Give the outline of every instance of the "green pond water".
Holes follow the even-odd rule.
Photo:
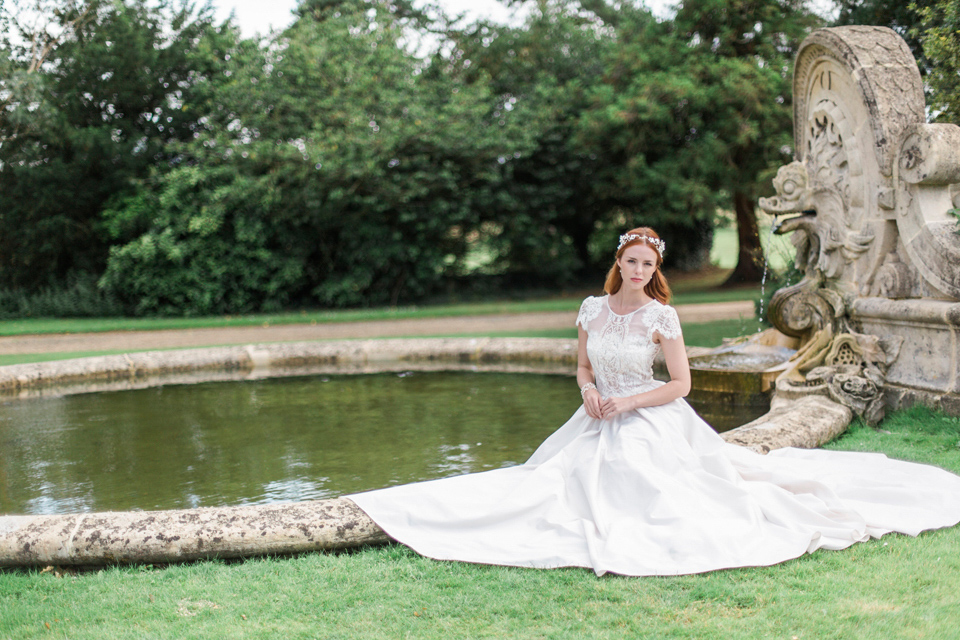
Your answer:
[[[141,390],[0,401],[0,513],[43,514],[139,509],[148,510],[265,503],[326,498],[374,488],[513,465],[523,462],[548,435],[565,422],[580,405],[575,380],[569,376],[447,372],[280,378],[251,381],[162,386]]]
[[[0,514],[47,514],[120,510],[153,510],[321,499],[393,485],[514,465],[524,462],[547,436],[563,424],[581,404],[574,378],[564,375],[451,372],[410,373],[367,375],[310,376],[161,386],[145,389],[0,401]]]

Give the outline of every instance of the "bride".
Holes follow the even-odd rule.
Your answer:
[[[839,549],[893,531],[914,535],[924,530],[954,525],[960,520],[960,478],[939,468],[889,459],[881,454],[782,449],[764,456],[723,441],[682,399],[690,390],[690,374],[676,310],[666,305],[670,292],[660,268],[665,247],[655,231],[642,226],[622,236],[605,285],[606,296],[584,299],[577,320],[579,340],[577,378],[584,404],[565,424],[548,438],[524,465],[356,494],[349,497],[394,539],[434,559],[541,568],[574,566],[632,576],[691,574],[725,568],[772,565],[818,549]],[[652,379],[653,359],[662,349],[671,379],[665,383]]]

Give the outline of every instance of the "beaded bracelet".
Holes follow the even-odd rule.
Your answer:
[[[587,383],[580,388],[581,396],[582,398],[586,392],[587,391],[593,389],[597,389],[596,385],[593,383]]]

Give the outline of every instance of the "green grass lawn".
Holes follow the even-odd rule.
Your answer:
[[[95,332],[122,330],[159,330],[322,323],[467,316],[540,312],[576,311],[583,298],[574,296],[524,301],[507,301],[415,307],[289,312],[288,313],[176,318],[65,318],[0,320],[0,336],[36,334]],[[673,299],[672,304],[694,304],[756,299],[759,294],[759,286],[718,290],[701,290],[685,282]]]
[[[148,330],[187,329],[308,323],[351,322],[399,319],[576,310],[584,295],[602,293],[602,273],[594,290],[547,298],[537,298],[524,301],[510,300],[408,307],[341,310],[308,310],[267,314],[175,318],[37,318],[10,320],[0,320],[0,336],[35,334],[93,332],[123,330]],[[758,299],[760,287],[756,286],[727,289],[717,289],[736,263],[737,253],[736,228],[716,228],[710,261],[717,267],[693,274],[679,274],[670,278],[674,293],[673,304],[690,304]],[[761,240],[766,248],[771,268],[780,269],[791,259],[793,248],[784,236],[770,236],[768,227],[762,227]]]
[[[533,638],[801,638],[805,639],[956,638],[960,631],[960,527],[910,536],[891,535],[838,552],[822,551],[772,567],[729,570],[694,576],[658,578],[597,577],[582,568],[542,571],[427,560],[400,546],[393,545],[347,553],[321,553],[229,563],[211,561],[183,565],[111,568],[81,573],[29,570],[0,572],[0,639],[55,637],[76,639],[129,638]],[[893,414],[876,430],[858,425],[828,448],[884,452],[892,456],[936,464],[960,473],[960,419],[918,408]]]

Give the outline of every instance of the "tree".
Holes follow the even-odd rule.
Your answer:
[[[670,22],[660,23],[644,11],[622,15],[616,31],[617,46],[609,51],[601,80],[587,96],[588,106],[578,124],[578,142],[591,154],[598,158],[599,171],[594,182],[596,197],[603,200],[605,213],[595,241],[598,252],[608,259],[610,247],[616,245],[616,237],[624,228],[642,224],[655,227],[669,245],[665,257],[669,266],[695,268],[700,266],[704,250],[709,244],[716,198],[712,190],[697,178],[698,157],[687,153],[689,132],[699,126],[694,119],[698,111],[688,103],[692,80],[678,64],[686,53],[685,45],[673,37]]]
[[[6,142],[13,142],[20,133],[42,122],[41,114],[35,113],[38,107],[44,106],[42,100],[42,69],[56,49],[64,42],[75,39],[78,32],[96,17],[99,2],[77,2],[70,0],[64,3],[53,0],[36,0],[32,3],[11,2],[7,6],[0,0],[0,122],[0,147]]]
[[[527,153],[520,147],[503,157],[504,179],[497,208],[488,214],[494,230],[488,240],[497,253],[497,266],[521,278],[549,285],[564,283],[592,264],[589,242],[602,211],[592,186],[598,160],[576,144],[574,136],[589,87],[601,76],[603,51],[612,45],[609,29],[598,16],[570,3],[541,0],[524,25],[510,26],[481,22],[447,32],[455,45],[448,59],[472,83],[488,83],[497,99],[496,112],[523,119],[522,128],[533,140],[536,148]]]
[[[537,151],[508,162],[509,175],[504,184],[506,205],[498,221],[499,234],[494,239],[506,264],[516,272],[534,275],[538,282],[561,282],[579,271],[607,268],[618,233],[641,222],[657,227],[673,245],[667,263],[673,267],[697,268],[703,262],[712,227],[710,220],[693,221],[687,208],[680,213],[660,206],[661,185],[647,171],[631,184],[629,165],[636,160],[633,150],[622,147],[622,131],[595,126],[607,113],[609,84],[605,75],[609,61],[619,59],[625,41],[635,37],[647,47],[656,49],[660,34],[648,26],[658,24],[647,10],[627,4],[617,5],[599,0],[584,1],[540,0],[523,27],[506,27],[481,23],[452,35],[456,45],[452,57],[470,72],[487,75],[507,108],[524,105],[537,116],[525,121],[525,127],[535,133]],[[672,140],[660,148],[667,155],[673,147]]]
[[[760,279],[759,259],[762,255],[754,205],[767,180],[767,172],[786,160],[791,142],[791,87],[793,55],[810,27],[818,22],[800,0],[687,0],[678,6],[675,20],[658,23],[647,20],[626,22],[617,29],[620,46],[608,64],[603,84],[595,96],[592,112],[585,120],[584,137],[618,155],[617,179],[625,197],[669,213],[674,222],[696,229],[696,220],[709,223],[719,206],[735,210],[740,244],[738,263],[727,283],[754,282]]]
[[[5,285],[35,290],[78,273],[100,274],[107,259],[108,239],[101,228],[100,214],[108,202],[131,192],[152,167],[171,160],[165,149],[170,142],[192,139],[205,112],[211,85],[217,81],[217,65],[236,38],[232,26],[215,26],[209,6],[195,15],[189,7],[139,0],[105,2],[43,1],[36,5],[55,17],[51,23],[42,23],[32,32],[24,28],[28,7],[19,7],[24,13],[7,15],[6,27],[17,24],[20,44],[11,46],[5,85],[16,87],[10,94],[17,103],[4,111],[0,124],[0,275]]]
[[[758,282],[762,275],[760,267],[762,252],[756,220],[756,203],[762,189],[767,188],[766,171],[785,162],[792,139],[792,62],[801,42],[812,27],[819,25],[819,19],[809,11],[804,0],[685,0],[675,19],[678,36],[690,42],[696,59],[698,84],[708,89],[706,118],[695,147],[713,157],[707,182],[729,194],[737,220],[739,247],[738,262],[727,283]]]
[[[106,216],[115,243],[102,284],[135,305],[137,313],[198,314],[267,310],[294,304],[330,306],[395,304],[433,292],[456,268],[485,212],[495,205],[502,176],[500,158],[524,146],[525,135],[506,114],[498,117],[486,82],[469,84],[442,61],[424,62],[399,46],[410,17],[397,2],[325,1],[300,5],[301,18],[275,39],[232,58],[226,69],[232,81],[219,87],[198,138],[179,147],[177,162],[167,171],[158,171],[141,192],[124,200]]]
[[[924,54],[929,65],[929,72],[926,78],[929,86],[928,105],[935,114],[935,119],[942,122],[960,123],[960,5],[954,0],[934,0],[928,3],[917,2],[910,5],[920,14],[921,22],[917,30]]]

